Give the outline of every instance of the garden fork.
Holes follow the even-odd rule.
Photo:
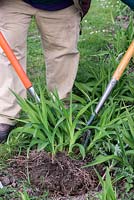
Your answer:
[[[134,40],[133,40],[130,45],[128,49],[122,59],[114,73],[111,79],[106,88],[106,89],[101,98],[95,109],[95,110],[89,119],[87,123],[88,126],[90,126],[93,121],[94,120],[96,116],[99,112],[106,100],[115,86],[119,80],[124,71],[128,64],[130,60],[134,55]],[[84,147],[86,148],[88,144],[89,139],[91,134],[91,130],[87,130],[84,134]]]

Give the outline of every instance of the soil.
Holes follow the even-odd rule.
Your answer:
[[[45,192],[49,191],[49,196],[58,198],[62,197],[73,196],[82,196],[86,194],[91,191],[95,191],[97,187],[98,183],[98,179],[95,171],[93,167],[87,168],[81,168],[83,166],[91,161],[91,157],[86,158],[85,160],[81,160],[73,159],[66,155],[66,153],[58,153],[54,158],[48,153],[44,151],[38,152],[34,150],[29,154],[29,158],[25,155],[17,156],[7,161],[9,166],[4,172],[0,173],[0,182],[5,186],[9,185],[15,188],[20,191],[23,190],[21,182],[26,182],[30,179],[30,189],[27,190],[30,196],[40,196]],[[102,175],[103,167],[99,166],[99,169],[97,169]]]
[[[129,20],[131,20],[128,18],[131,18],[127,15],[121,15],[120,17],[120,15],[115,18],[115,19],[118,25],[125,29],[127,29],[129,24]]]

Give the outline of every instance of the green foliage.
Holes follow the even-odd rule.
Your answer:
[[[104,181],[101,176],[97,173],[102,187],[102,191],[98,196],[100,200],[117,200],[116,193],[116,191],[114,191],[112,183],[111,177],[109,173],[109,169],[107,167],[106,174],[106,178]]]
[[[4,186],[1,190],[0,188],[0,200],[7,200],[11,199],[13,193],[13,195],[14,199],[18,199],[18,195],[14,188]]]
[[[30,200],[30,198],[25,190],[24,193],[20,192],[21,200]]]
[[[133,120],[134,113],[133,109],[125,106],[121,109],[121,107],[116,109],[112,103],[112,107],[106,107],[105,112],[101,115],[101,119],[99,125],[100,128],[94,126],[90,126],[92,130],[95,130],[95,134],[93,136],[87,149],[90,150],[95,149],[91,152],[96,152],[95,157],[96,157],[94,161],[86,165],[86,167],[93,166],[101,163],[115,160],[114,165],[115,165],[120,162],[123,166],[128,168],[131,172],[133,169],[134,159],[133,155],[134,155],[133,139],[133,135],[134,129],[133,130],[134,118]],[[99,150],[101,147],[101,150],[97,152],[98,148]],[[114,118],[115,114],[116,112],[116,118]],[[101,140],[105,138],[105,141]]]
[[[84,114],[87,110],[93,103],[93,102],[86,103],[85,105],[78,105],[72,103],[72,94],[70,97],[70,103],[69,108],[66,108],[63,101],[60,100],[56,92],[52,94],[48,93],[49,97],[48,99],[44,98],[43,90],[40,87],[40,103],[38,103],[23,99],[19,96],[15,94],[18,102],[22,109],[27,115],[27,118],[20,120],[23,122],[22,127],[19,127],[13,131],[23,134],[28,134],[32,136],[30,141],[29,148],[36,146],[38,150],[44,149],[49,152],[51,152],[53,156],[59,151],[67,151],[71,155],[75,149],[78,148],[83,158],[85,157],[85,150],[83,146],[79,141],[81,137],[83,132],[87,129],[86,123],[82,119]],[[76,99],[76,94],[75,97]]]

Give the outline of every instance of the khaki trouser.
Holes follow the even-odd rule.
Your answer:
[[[36,9],[20,0],[0,0],[0,30],[3,34],[14,52],[17,58],[26,71],[26,45],[28,29],[30,24],[31,18],[34,16],[38,28],[41,35],[42,44],[44,52],[46,67],[46,78],[47,86],[50,91],[57,89],[60,98],[62,99],[66,97],[71,90],[76,76],[78,66],[79,58],[79,53],[77,49],[77,45],[79,33],[80,16],[78,10],[73,6],[57,11],[47,11]],[[10,89],[14,91],[23,97],[26,97],[26,91],[20,80],[14,71],[8,60],[0,47],[0,123],[14,124],[10,119],[10,117],[15,117],[15,118],[19,116],[20,108],[16,103],[16,99],[12,93],[11,93]]]

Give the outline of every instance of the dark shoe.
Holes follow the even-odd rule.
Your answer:
[[[8,124],[0,123],[0,143],[1,143],[5,142],[10,132],[14,127],[14,126]]]

